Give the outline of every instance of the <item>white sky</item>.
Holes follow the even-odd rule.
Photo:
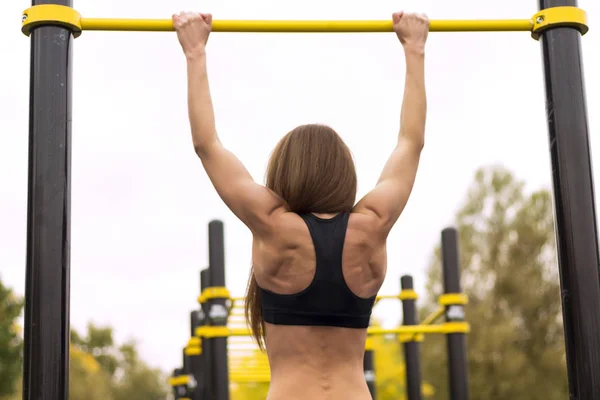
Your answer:
[[[185,61],[174,33],[115,33],[85,32],[74,45],[72,184],[72,261],[71,322],[80,330],[90,321],[115,327],[118,339],[138,338],[145,358],[166,371],[178,365],[189,333],[188,320],[199,290],[199,270],[207,265],[207,224],[212,218],[225,221],[227,284],[234,295],[243,294],[249,269],[251,244],[249,232],[220,201],[192,150],[187,117]],[[540,45],[525,33],[431,33],[427,50],[427,82],[429,105],[426,146],[412,199],[389,239],[389,270],[382,293],[397,292],[401,274],[413,274],[419,287],[424,283],[424,272],[441,231],[453,218],[477,167],[502,162],[533,188],[551,185]],[[336,128],[355,154],[361,195],[372,187],[394,143],[397,132],[404,77],[403,51],[394,34],[220,34],[211,36],[208,50],[210,78],[220,138],[239,157],[257,180],[262,181],[268,155],[279,137],[298,124],[322,121]],[[21,12],[31,4],[25,1],[3,1],[0,6],[0,53],[3,59],[0,86],[0,277],[19,293],[24,293],[26,236],[29,40],[20,33]],[[214,13],[214,19],[387,19],[396,10],[427,12],[431,19],[504,18],[530,18],[537,10],[537,1],[417,0],[371,2],[366,10],[364,1],[310,0],[294,3],[271,0],[206,1],[200,10]],[[181,10],[199,10],[197,1],[79,0],[74,7],[85,17],[167,18]],[[591,31],[583,40],[590,132],[600,129],[600,120],[593,117],[600,104],[600,37],[596,28],[600,5],[592,0],[580,0],[580,7],[588,11]],[[375,315],[394,325],[399,320],[399,305],[376,309]],[[592,157],[600,157],[599,141],[592,137]]]

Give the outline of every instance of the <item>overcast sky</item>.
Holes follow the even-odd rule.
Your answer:
[[[118,339],[137,338],[145,359],[167,371],[181,363],[181,349],[189,337],[188,316],[199,292],[198,271],[208,264],[207,223],[214,218],[225,221],[227,284],[234,296],[243,294],[250,265],[251,234],[220,201],[192,149],[187,116],[185,61],[174,33],[122,33],[86,32],[75,41],[73,71],[71,321],[75,328],[83,329],[88,321],[114,326]],[[525,33],[431,33],[428,45],[426,77],[429,103],[426,144],[414,191],[406,210],[389,237],[389,267],[382,293],[397,293],[401,274],[413,274],[418,288],[423,286],[425,270],[442,229],[452,221],[478,166],[503,163],[534,189],[551,185],[540,45]],[[298,124],[320,122],[335,127],[353,151],[358,169],[360,196],[372,188],[396,140],[404,79],[404,57],[394,34],[215,34],[210,39],[208,50],[209,73],[220,137],[261,183],[268,155],[281,136]],[[261,0],[194,1],[80,0],[74,6],[84,17],[169,18],[175,11],[190,10],[212,12],[215,19],[387,19],[397,10],[426,12],[432,19],[530,18],[537,10],[537,1],[417,0],[371,2],[342,0],[288,2]],[[24,1],[3,1],[0,5],[1,61],[0,87],[0,278],[19,293],[24,293],[25,274],[28,126],[29,40],[20,33],[21,12],[30,5]],[[594,0],[580,0],[580,6],[588,11],[591,31],[583,40],[590,132],[600,130],[600,119],[594,117],[600,107],[600,38],[596,27],[600,5]],[[374,312],[388,324],[398,323],[400,306],[388,306]],[[592,157],[600,157],[599,141],[592,135]]]

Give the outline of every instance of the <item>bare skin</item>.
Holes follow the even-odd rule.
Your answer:
[[[187,61],[189,115],[194,148],[215,188],[225,203],[253,234],[253,263],[258,284],[265,289],[282,294],[294,294],[309,286],[315,272],[315,251],[307,226],[298,215],[289,211],[283,199],[262,185],[256,183],[240,161],[220,143],[216,130],[206,68],[206,45],[211,30],[212,18],[210,14],[180,13],[172,18]],[[413,187],[424,142],[426,103],[424,79],[424,50],[430,23],[425,15],[396,13],[393,17],[394,29],[403,47],[406,60],[406,79],[397,145],[392,151],[375,188],[358,202],[350,215],[342,259],[344,277],[351,291],[359,297],[371,297],[377,293],[383,282],[386,272],[386,242],[388,234],[405,207]],[[331,327],[278,326],[266,324],[266,344],[271,370],[271,383],[268,400],[325,399],[365,400],[371,398],[363,374],[363,358],[367,330]],[[331,218],[336,214],[315,214],[322,218]]]

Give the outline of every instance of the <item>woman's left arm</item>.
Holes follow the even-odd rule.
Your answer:
[[[218,194],[235,215],[254,232],[259,232],[269,227],[269,221],[274,213],[284,210],[284,201],[272,191],[262,185],[257,184],[239,159],[222,145],[216,132],[214,112],[208,82],[205,47],[210,31],[212,19],[210,15],[194,13],[183,13],[172,17],[187,60],[188,88],[188,110],[194,148]]]

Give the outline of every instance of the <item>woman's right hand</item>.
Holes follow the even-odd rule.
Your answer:
[[[175,14],[172,18],[174,27],[177,33],[178,39],[187,58],[192,58],[199,54],[203,54],[212,28],[212,15],[193,12],[182,12],[179,14]]]
[[[425,47],[429,31],[429,18],[424,14],[398,12],[393,14],[393,28],[405,49],[415,50],[423,52]]]

